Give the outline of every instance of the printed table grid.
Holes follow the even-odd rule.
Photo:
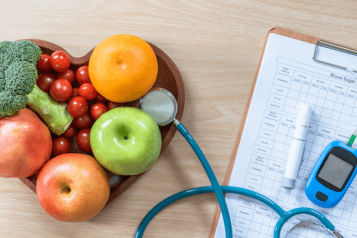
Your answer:
[[[313,208],[321,212],[336,225],[341,234],[348,237],[357,237],[357,231],[345,229],[346,226],[357,227],[357,205],[355,206],[357,191],[357,182],[353,182],[350,188],[340,203],[335,208],[324,209],[315,205],[308,200],[304,191],[307,180],[323,149],[333,140],[347,141],[350,135],[345,131],[350,129],[350,124],[357,124],[357,89],[325,79],[291,69],[285,66],[278,66],[269,97],[264,115],[244,183],[243,187],[260,193],[268,197],[286,210],[304,206]],[[265,238],[273,236],[274,228],[279,216],[270,207],[244,196],[239,196],[239,203],[233,220],[234,232],[234,237],[241,238]],[[285,170],[285,166],[295,128],[295,122],[299,107],[304,103],[311,104],[313,111],[312,121],[309,128],[301,166],[296,183],[296,188],[292,190],[286,189],[281,185]],[[289,237],[305,238],[310,237],[331,237],[325,230],[300,228],[293,232]],[[311,217],[305,215],[301,215],[291,219],[283,229],[282,235],[295,224],[302,219],[306,220]]]
[[[313,115],[312,120],[319,122],[325,123],[332,126],[337,126],[341,128],[348,129],[350,124],[357,124],[357,92],[355,88],[330,82],[328,80],[324,79],[281,66],[279,66],[275,76],[267,106],[276,110],[283,110],[297,115],[298,110],[303,103],[307,103],[311,105],[314,112]]]

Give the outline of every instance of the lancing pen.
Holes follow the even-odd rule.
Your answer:
[[[283,181],[283,187],[291,189],[295,188],[295,183],[300,166],[304,149],[306,137],[310,122],[311,116],[311,107],[307,104],[303,104],[300,109],[298,115],[296,122],[296,126],[290,148]]]

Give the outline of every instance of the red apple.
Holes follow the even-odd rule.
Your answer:
[[[90,219],[99,213],[108,201],[110,193],[110,187],[109,180],[105,171],[95,159],[88,155],[76,153],[66,153],[58,156],[49,161],[41,170],[37,179],[36,192],[39,201],[42,207],[46,212],[57,220],[71,222],[82,222]]]
[[[29,109],[25,108],[18,111],[13,116],[5,117],[0,119],[0,149],[1,153],[0,160],[0,177],[14,177],[18,178],[31,176],[37,172],[49,159],[51,155],[52,145],[52,141],[50,132],[46,125],[42,122],[36,114]]]

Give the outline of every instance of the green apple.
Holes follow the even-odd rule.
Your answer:
[[[151,167],[156,161],[160,154],[162,142],[161,135],[158,125],[150,115],[139,109],[131,107],[121,107],[110,110],[99,117],[92,127],[90,134],[90,143],[94,156],[103,167],[112,172],[119,175],[132,175],[142,173]]]

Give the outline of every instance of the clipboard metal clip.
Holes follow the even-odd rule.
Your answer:
[[[357,70],[355,70],[339,65],[338,65],[324,61],[317,59],[316,56],[317,48],[319,47],[323,47],[334,50],[349,54],[356,56],[357,56],[357,51],[352,49],[341,46],[331,43],[320,40],[315,44],[314,54],[313,55],[313,60],[318,62],[326,64],[332,66],[347,70],[352,72],[357,73]]]

